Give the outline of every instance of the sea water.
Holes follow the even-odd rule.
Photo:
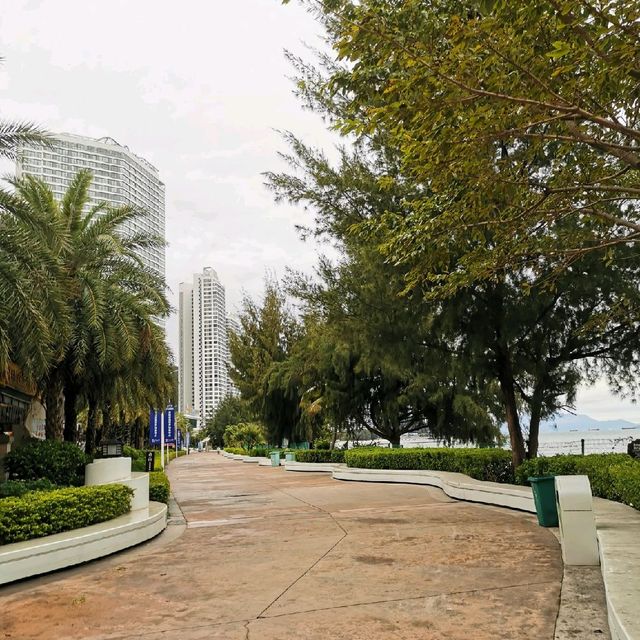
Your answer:
[[[539,456],[548,456],[562,454],[582,454],[582,440],[584,440],[584,453],[626,453],[629,442],[636,439],[640,439],[640,427],[605,430],[578,430],[551,432],[541,432],[539,436]],[[442,441],[430,438],[417,434],[409,434],[401,438],[402,447],[434,447],[451,446]],[[380,446],[389,446],[386,440],[375,441]],[[476,445],[453,444],[453,446],[472,447]]]

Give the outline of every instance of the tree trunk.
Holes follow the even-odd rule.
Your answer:
[[[66,380],[64,388],[64,441],[76,443],[78,434],[77,431],[77,405],[78,391],[76,386],[73,382]]]
[[[519,418],[515,392],[515,385],[510,351],[508,342],[504,334],[505,324],[503,286],[499,285],[489,295],[490,307],[495,335],[495,342],[494,347],[496,371],[500,386],[506,417],[510,440],[514,470],[525,460],[525,445]]]
[[[546,374],[543,374],[542,378],[536,381],[530,405],[530,418],[529,435],[527,453],[527,458],[531,459],[537,457],[539,441],[539,431],[543,398],[546,381]]]
[[[135,421],[135,429],[134,446],[138,449],[142,449],[144,444],[144,426],[142,418],[138,416]]]
[[[108,440],[112,438],[112,432],[111,415],[110,406],[108,405],[102,409],[102,440]]]
[[[98,410],[98,403],[96,399],[90,397],[89,400],[88,407],[87,428],[85,442],[85,453],[92,455],[95,449],[96,445]]]
[[[61,369],[56,366],[50,373],[46,381],[45,388],[45,396],[44,398],[46,407],[45,435],[47,440],[62,440],[64,424],[63,393],[63,378]]]
[[[337,425],[334,425],[332,429],[333,433],[332,434],[332,438],[331,443],[329,448],[334,451],[338,433],[338,429]]]
[[[525,451],[524,440],[518,414],[513,375],[510,357],[508,353],[500,351],[497,355],[498,376],[505,409],[506,417],[510,440],[514,469],[518,467],[525,459]]]
[[[116,438],[124,444],[130,444],[128,436],[128,427],[126,423],[126,415],[124,410],[120,409],[118,416],[118,424],[116,428]]]
[[[398,433],[395,429],[389,434],[388,438],[392,446],[392,448],[398,448],[400,445],[400,439],[401,437],[399,431]]]

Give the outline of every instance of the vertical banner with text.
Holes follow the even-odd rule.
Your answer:
[[[149,436],[149,441],[150,445],[159,445],[161,441],[161,412],[153,409],[150,409],[150,418],[149,425],[150,429]]]
[[[173,406],[169,405],[165,412],[165,443],[171,444],[175,444],[176,440],[175,431],[175,410]]]
[[[176,429],[176,446],[177,450],[181,449],[183,445],[182,433],[180,429]]]

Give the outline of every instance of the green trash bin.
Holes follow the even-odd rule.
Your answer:
[[[279,467],[280,465],[280,452],[278,451],[274,451],[270,453],[271,462],[271,466],[274,467]]]
[[[540,477],[529,477],[528,480],[531,484],[539,525],[545,527],[558,527],[558,516],[556,503],[555,486],[555,476],[542,476]]]
[[[287,461],[295,461],[295,453],[293,452],[287,452],[285,455],[286,462]]]

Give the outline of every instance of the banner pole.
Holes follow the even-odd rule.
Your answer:
[[[164,452],[164,442],[165,416],[165,412],[161,410],[161,427],[160,431],[161,439],[160,447],[161,451],[161,467],[163,471],[165,467]]]

